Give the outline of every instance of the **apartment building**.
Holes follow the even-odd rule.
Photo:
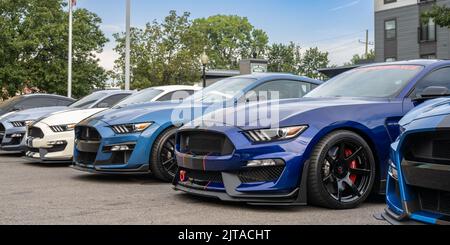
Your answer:
[[[377,62],[414,59],[422,58],[433,59],[450,59],[450,32],[449,28],[443,28],[436,25],[432,19],[424,23],[421,19],[421,14],[425,11],[429,10],[434,4],[450,6],[450,0],[375,0],[375,53]]]

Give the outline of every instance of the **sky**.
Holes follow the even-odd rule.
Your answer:
[[[364,45],[358,42],[365,39],[365,29],[369,30],[369,40],[373,40],[374,19],[373,0],[132,0],[132,15],[131,20],[132,26],[144,27],[146,23],[156,20],[161,21],[171,10],[175,10],[180,14],[184,12],[190,12],[192,18],[206,17],[218,14],[230,14],[248,17],[249,21],[257,28],[265,30],[269,37],[271,43],[286,43],[293,41],[305,49],[311,47],[318,47],[323,51],[329,51],[331,63],[337,65],[341,65],[349,61],[354,54],[364,54]],[[101,65],[108,70],[112,69],[117,55],[113,50],[115,43],[112,34],[125,31],[125,0],[78,0],[77,8],[85,8],[99,15],[103,21],[101,28],[111,41],[105,47],[103,53],[98,55]]]

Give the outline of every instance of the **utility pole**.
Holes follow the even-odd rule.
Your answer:
[[[359,40],[360,43],[365,45],[365,58],[367,59],[369,52],[369,45],[373,46],[374,44],[373,42],[369,41],[369,30],[366,30],[366,32],[365,41]]]
[[[126,38],[125,57],[125,90],[130,90],[130,79],[131,75],[130,68],[130,44],[131,40],[130,35],[131,13],[131,0],[126,0]]]
[[[73,8],[76,3],[76,0],[68,0],[69,6],[69,38],[68,43],[69,41],[68,48],[68,72],[67,97],[71,98],[72,96],[72,66],[73,40]]]

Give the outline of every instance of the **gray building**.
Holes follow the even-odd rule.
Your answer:
[[[434,4],[450,6],[450,0],[375,0],[375,46],[376,62],[416,59],[420,58],[431,59],[450,59],[450,30],[447,28],[443,28],[436,25],[432,19],[425,23],[421,20],[421,14],[431,8]]]

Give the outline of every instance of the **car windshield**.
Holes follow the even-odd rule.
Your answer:
[[[241,94],[244,89],[256,81],[256,79],[250,78],[229,78],[217,82],[210,86],[196,93],[186,100],[193,100],[197,102],[214,103],[223,102],[231,99],[236,97]]]
[[[385,98],[395,97],[410,81],[415,76],[423,69],[423,66],[413,65],[384,65],[380,66],[377,66],[358,68],[345,73],[334,78],[317,88],[304,97],[314,98],[323,97],[362,97]]]
[[[77,108],[84,109],[89,108],[89,107],[100,99],[106,96],[108,94],[104,92],[96,92],[84,97],[70,105],[69,107],[72,108]]]
[[[146,89],[134,94],[119,102],[114,108],[120,108],[125,107],[129,105],[150,102],[163,92],[163,90],[155,89]]]

